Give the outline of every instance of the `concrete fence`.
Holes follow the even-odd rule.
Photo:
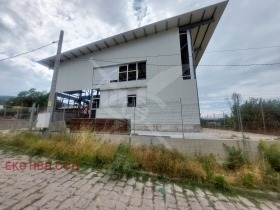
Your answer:
[[[29,120],[13,119],[0,119],[0,130],[14,130],[18,129],[29,128],[30,123]]]
[[[119,135],[113,134],[94,134],[96,138],[100,139],[114,143],[119,143],[124,142],[129,143],[133,145],[157,146],[161,146],[170,149],[175,149],[180,152],[187,155],[191,156],[196,155],[207,155],[212,154],[216,156],[217,160],[221,162],[226,161],[228,154],[225,148],[224,144],[231,147],[233,146],[237,149],[241,149],[250,160],[255,160],[259,157],[258,146],[260,141],[254,140],[220,140],[198,139],[185,139],[164,137],[150,136]],[[266,141],[267,144],[275,143],[275,141]]]

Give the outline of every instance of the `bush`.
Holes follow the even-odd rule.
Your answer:
[[[245,172],[247,173],[243,174],[242,181],[243,185],[246,187],[250,188],[254,188],[256,183],[256,180],[253,173],[251,172]]]
[[[272,169],[278,172],[280,172],[280,143],[278,142],[271,145],[270,146],[266,144],[262,141],[261,140],[258,146],[259,151],[261,151],[262,152],[269,163],[271,165]]]
[[[206,173],[206,180],[209,182],[213,179],[214,175],[214,168],[216,163],[216,159],[214,155],[213,154],[209,154],[211,155],[205,156],[202,158],[203,167]]]
[[[236,149],[234,146],[230,147],[225,144],[223,144],[225,148],[228,153],[228,156],[226,165],[228,169],[236,170],[237,169],[244,165],[248,162],[246,158],[245,158],[243,153],[241,149]]]
[[[228,187],[228,183],[226,181],[223,176],[215,176],[213,182],[216,189],[222,190],[224,191],[229,189]]]

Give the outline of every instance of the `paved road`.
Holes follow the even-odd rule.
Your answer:
[[[86,209],[90,210],[95,209],[118,209],[122,210],[129,209],[141,209],[145,210],[154,209],[191,209],[195,210],[204,209],[268,209],[280,209],[280,200],[277,204],[269,201],[260,201],[260,205],[256,205],[243,197],[227,197],[221,194],[215,195],[209,192],[198,189],[195,192],[188,189],[183,189],[177,185],[169,184],[152,183],[148,181],[144,183],[137,181],[133,178],[127,180],[124,178],[117,181],[109,180],[108,176],[96,171],[89,170],[82,172],[67,170],[63,169],[59,170],[60,166],[53,163],[46,164],[47,159],[34,159],[30,160],[27,156],[19,156],[4,154],[0,150],[0,209],[23,209],[28,210],[43,209]],[[38,169],[39,161],[44,163],[44,169],[49,169],[50,164],[54,170],[35,170],[34,169],[34,163]],[[19,164],[21,161],[29,164]],[[30,165],[29,160],[33,165]]]

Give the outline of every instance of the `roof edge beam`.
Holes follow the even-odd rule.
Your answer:
[[[155,23],[154,27],[156,35],[157,33],[157,28]]]
[[[138,38],[135,33],[133,30],[133,32],[134,38],[137,39],[138,39]]]
[[[85,53],[81,50],[77,50],[83,55],[85,55]]]
[[[93,53],[93,50],[92,50],[88,47],[85,48],[90,52]]]
[[[180,27],[180,31],[185,31],[185,30],[197,27],[208,24],[215,22],[215,20],[213,17],[199,22],[189,24],[181,26]]]
[[[126,43],[128,42],[124,34],[123,37]]]
[[[101,50],[101,49],[96,43],[95,46],[100,52]]]
[[[72,52],[69,53],[74,56],[76,58],[77,58],[79,57]]]
[[[114,37],[113,40],[117,46],[119,44]]]
[[[62,56],[69,60],[70,60],[72,59],[65,55]]]
[[[104,43],[107,47],[108,49],[109,47],[109,46],[105,40],[104,39]]]
[[[145,28],[143,28],[144,30],[144,34],[146,38],[147,36],[147,34]]]

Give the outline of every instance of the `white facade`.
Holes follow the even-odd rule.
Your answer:
[[[196,79],[186,80],[182,80],[182,75],[179,32],[178,27],[173,29],[145,37],[87,55],[80,57],[82,58],[60,64],[57,86],[57,92],[72,91],[86,89],[100,89],[100,107],[97,111],[97,118],[124,118],[131,119],[132,126],[134,123],[134,113],[135,111],[135,119],[136,129],[181,130],[182,125],[180,97],[183,105],[183,124],[186,129],[196,127],[200,124],[196,82]],[[146,61],[146,79],[121,82],[110,83],[110,80],[119,80],[119,66],[123,64],[140,61]],[[135,94],[137,98],[137,104],[135,110],[134,107],[127,107],[127,96]]]

